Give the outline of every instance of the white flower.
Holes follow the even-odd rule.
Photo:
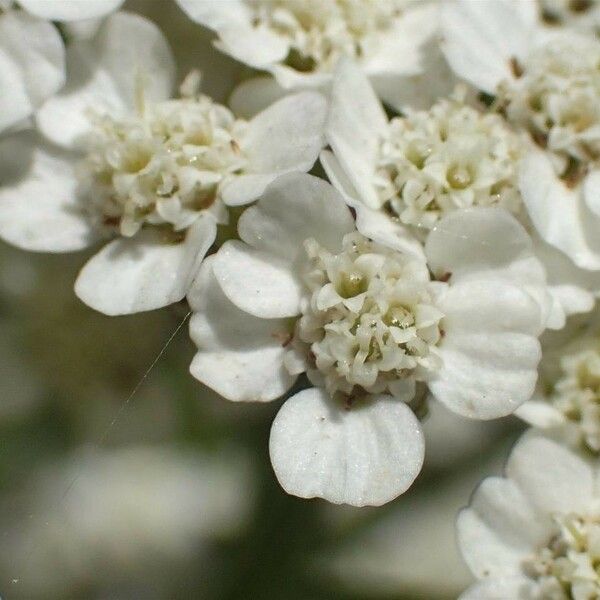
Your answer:
[[[416,477],[423,459],[422,435],[418,421],[407,406],[423,383],[449,409],[472,418],[491,419],[511,412],[532,394],[540,352],[537,338],[546,319],[539,301],[543,294],[543,268],[532,255],[528,235],[507,212],[492,208],[457,211],[448,215],[430,235],[425,250],[427,261],[371,240],[355,231],[353,219],[341,196],[328,184],[307,174],[284,175],[269,186],[256,205],[246,210],[237,224],[241,241],[228,241],[204,265],[187,299],[194,311],[189,330],[199,349],[190,369],[193,375],[228,399],[240,401],[269,401],[289,391],[299,373],[306,372],[314,387],[292,396],[278,413],[271,434],[271,456],[277,476],[288,492],[304,497],[320,496],[337,503],[383,504],[404,491]]]
[[[564,425],[574,440],[596,453],[600,453],[600,334],[597,325],[593,325],[586,331],[579,331],[573,339],[559,348],[553,348],[548,359],[552,367],[552,380],[543,385],[530,400],[517,410],[517,414],[532,425],[542,428],[550,428]]]
[[[596,67],[600,58],[600,39],[566,30],[552,31],[538,22],[534,3],[499,0],[484,3],[459,0],[446,4],[443,11],[444,51],[454,71],[484,92],[496,96],[496,101],[510,123],[528,133],[531,139],[531,151],[525,156],[520,173],[520,189],[531,220],[545,241],[562,251],[580,268],[600,271],[600,175],[597,167],[600,155],[600,87]]]
[[[170,101],[175,70],[170,50],[159,30],[151,22],[132,14],[118,13],[108,18],[92,41],[74,41],[67,50],[71,78],[63,91],[46,102],[38,116],[38,127],[54,143],[65,147],[64,152],[28,133],[5,140],[0,167],[4,179],[0,191],[0,235],[8,242],[29,250],[58,252],[82,249],[106,234],[118,236],[87,263],[76,282],[76,292],[83,301],[105,314],[122,314],[157,308],[182,299],[199,264],[215,239],[217,223],[227,222],[227,206],[252,202],[279,173],[311,168],[322,146],[326,103],[318,93],[304,92],[282,99],[248,122],[237,119],[227,108],[194,93],[194,77],[186,83],[190,96]]]
[[[82,447],[62,461],[49,465],[35,474],[12,500],[18,508],[4,527],[7,543],[0,554],[3,565],[17,580],[21,597],[33,598],[50,597],[65,598],[75,589],[85,588],[90,597],[140,597],[150,588],[162,598],[169,595],[165,575],[194,556],[207,552],[209,542],[232,535],[246,523],[253,501],[252,472],[242,457],[229,453],[218,457],[200,456],[197,450],[175,450],[166,447],[135,446],[127,448],[97,451]]]
[[[350,61],[343,61],[336,72],[326,134],[335,155],[324,153],[323,162],[330,178],[347,197],[357,212],[358,229],[367,235],[394,245],[412,235],[423,240],[442,215],[453,210],[475,206],[499,206],[517,214],[521,207],[517,184],[517,163],[520,153],[520,142],[497,115],[481,113],[467,104],[464,93],[458,91],[448,99],[441,99],[427,111],[410,111],[404,116],[388,120],[368,81]]]
[[[460,600],[496,600],[500,599],[523,600],[589,600],[600,596],[600,577],[596,569],[599,554],[600,526],[600,497],[598,493],[598,459],[565,443],[564,439],[547,437],[531,429],[518,443],[509,457],[504,478],[487,478],[473,496],[470,507],[460,513],[457,524],[459,545],[469,568],[480,581],[462,595]]]
[[[224,2],[220,0],[176,0],[189,17],[216,32],[219,37],[217,47],[238,60],[257,69],[270,72],[284,88],[312,87],[327,83],[336,64],[341,56],[350,56],[359,60],[362,69],[386,88],[399,77],[417,73],[420,69],[420,47],[437,29],[437,7],[427,2],[416,3],[411,0],[236,0]]]
[[[349,61],[340,64],[334,79],[326,136],[334,153],[324,150],[320,159],[330,179],[357,213],[357,227],[365,235],[401,250],[420,253],[420,244],[442,216],[450,212],[474,206],[497,206],[508,210],[530,229],[518,188],[518,167],[522,152],[522,141],[506,124],[499,115],[479,111],[468,104],[463,91],[438,101],[426,111],[406,111],[405,116],[388,120],[368,81]],[[559,328],[564,325],[565,315],[590,310],[594,301],[588,289],[598,289],[568,261],[567,266],[540,242],[535,249],[556,272],[551,272],[553,304],[547,327]]]
[[[74,22],[102,18],[117,10],[125,2],[123,0],[17,0],[13,4],[17,4],[26,11],[32,15],[49,21],[70,22]],[[11,4],[11,0],[4,0],[7,4]]]

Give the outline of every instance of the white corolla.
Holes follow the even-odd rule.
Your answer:
[[[531,220],[544,240],[564,253],[581,269],[600,270],[600,82],[597,69],[600,59],[600,42],[597,38],[563,28],[552,30],[539,21],[535,3],[500,0],[477,2],[459,0],[445,4],[442,13],[443,45],[446,57],[456,73],[482,91],[494,97],[496,106],[512,126],[529,134],[530,146],[520,170],[520,189]]]
[[[460,600],[589,600],[600,596],[600,576],[597,569],[600,534],[600,498],[598,490],[599,459],[584,450],[568,445],[564,439],[545,436],[531,429],[515,446],[507,463],[504,477],[494,477],[484,480],[473,496],[469,507],[460,513],[457,523],[459,545],[469,568],[479,581],[461,595]]]
[[[490,419],[511,413],[531,395],[535,385],[540,349],[537,337],[545,325],[543,268],[532,255],[530,238],[510,213],[497,208],[469,209],[448,214],[428,236],[424,257],[402,252],[357,232],[351,212],[338,192],[325,181],[305,174],[288,174],[273,182],[254,206],[247,209],[238,222],[239,241],[228,241],[203,265],[188,297],[193,313],[189,331],[199,350],[190,368],[193,375],[225,397],[237,401],[269,401],[284,395],[303,371],[313,386],[292,396],[281,408],[271,431],[271,457],[278,478],[287,492],[304,497],[320,496],[333,502],[360,505],[386,503],[407,489],[418,473],[423,459],[423,440],[420,424],[407,404],[420,398],[426,390],[452,410],[470,418]]]
[[[70,78],[63,91],[46,102],[37,115],[38,128],[50,142],[31,132],[3,139],[0,154],[0,237],[24,249],[52,252],[80,250],[105,237],[115,237],[85,265],[76,283],[76,292],[88,305],[107,314],[122,314],[157,308],[183,299],[199,263],[215,240],[217,225],[228,221],[227,205],[238,205],[253,201],[276,175],[290,171],[310,169],[322,148],[326,101],[317,92],[305,92],[283,98],[249,121],[238,119],[225,107],[196,92],[193,76],[184,83],[182,98],[171,99],[175,69],[169,46],[156,26],[141,17],[122,12],[108,18],[91,41],[75,41],[66,50]]]
[[[437,7],[433,2],[409,0],[232,0],[225,2],[218,0],[177,0],[182,9],[195,21],[215,31],[219,38],[216,46],[234,58],[256,69],[271,73],[282,88],[291,89],[322,86],[330,81],[331,74],[341,57],[348,56],[357,60],[361,67],[369,76],[382,94],[395,94],[394,86],[400,78],[421,72],[421,46],[432,37],[438,26]]]

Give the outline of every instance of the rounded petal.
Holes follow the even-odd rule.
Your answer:
[[[468,588],[465,592],[461,594],[458,600],[520,600],[533,597],[534,587],[531,581],[523,577],[518,578],[496,578],[483,581],[477,583]]]
[[[353,62],[347,59],[341,61],[335,72],[332,86],[329,113],[326,128],[326,138],[344,171],[364,203],[373,208],[378,208],[380,204],[377,194],[372,182],[381,135],[387,128],[388,123],[386,115],[367,78]]]
[[[442,8],[442,26],[443,42],[442,47],[449,64],[456,74],[487,93],[494,94],[499,83],[514,77],[511,67],[511,60],[525,57],[531,44],[532,24],[528,19],[524,19],[524,11],[517,9],[516,4],[528,4],[524,2],[514,2],[510,0],[495,0],[491,2],[483,2],[468,0],[458,0],[445,3]]]
[[[295,316],[300,313],[300,303],[303,291],[302,284],[293,271],[291,265],[266,252],[255,249],[239,241],[227,241],[216,254],[213,265],[213,271],[224,293],[231,302],[244,311],[261,318],[275,318]]]
[[[529,430],[520,440],[511,453],[506,468],[506,475],[518,484],[523,493],[534,506],[550,515],[554,513],[585,513],[589,510],[594,494],[595,472],[591,461],[559,439],[555,439],[536,430]]]
[[[0,131],[7,129],[33,114],[42,103],[65,84],[65,52],[63,42],[57,29],[50,23],[38,19],[20,11],[8,11],[0,14]]]
[[[515,415],[532,426],[545,429],[557,427],[567,422],[564,415],[542,397],[536,395],[521,406],[515,411]]]
[[[518,577],[521,573],[522,562],[553,534],[552,522],[548,515],[539,514],[514,482],[508,479],[497,477],[492,477],[484,480],[474,493],[470,506],[459,514],[456,527],[459,546],[469,568],[478,579],[491,578]]]
[[[234,401],[270,401],[283,395],[293,384],[295,380],[283,366],[283,359],[286,352],[286,343],[291,337],[289,321],[279,319],[260,319],[242,311],[229,301],[216,280],[212,269],[214,257],[209,257],[204,263],[187,297],[194,314],[190,322],[190,335],[199,349],[190,367],[192,375],[227,399]]]
[[[305,498],[320,497],[334,503],[358,506],[372,505],[378,506],[390,501],[408,489],[420,471],[424,457],[424,441],[420,423],[407,405],[388,396],[377,396],[368,401],[346,408],[330,399],[324,390],[312,388],[298,393],[284,403],[273,423],[270,440],[271,461],[278,480],[287,493]]]
[[[89,111],[118,115],[135,110],[139,102],[140,89],[143,89],[143,99],[149,101],[161,101],[170,97],[174,82],[175,66],[171,51],[166,40],[158,27],[150,21],[138,15],[119,11],[106,20],[93,40],[80,40],[72,43],[67,50],[67,66],[69,78],[63,90],[44,104],[37,116],[39,129],[51,140],[61,146],[71,147],[77,144],[78,139],[90,130]]]
[[[50,1],[46,0],[19,0],[19,4],[28,12],[41,18],[51,21],[76,21],[103,17],[116,10],[123,4],[124,0],[54,0]]]
[[[132,238],[119,238],[109,243],[87,262],[79,274],[75,286],[76,295],[89,306],[107,315],[118,315],[129,314],[161,308],[184,298],[199,268],[201,262],[216,237],[216,224],[211,217],[198,219],[188,231],[184,241],[177,243],[165,239],[163,233],[153,228],[144,229]]]
[[[537,302],[521,288],[501,280],[466,281],[451,287],[438,301],[438,307],[445,315],[442,324],[445,334],[438,350],[443,364],[428,383],[430,391],[441,402],[456,413],[472,418],[490,419],[508,415],[532,396],[537,378],[537,368],[541,355],[540,345],[537,339],[540,320],[540,308]]]
[[[0,235],[5,241],[27,250],[46,252],[66,252],[80,250],[94,242],[97,235],[86,214],[84,200],[78,195],[75,171],[75,159],[69,155],[43,144],[34,134],[26,132],[0,139]]]
[[[520,189],[531,220],[544,241],[562,251],[581,269],[600,270],[600,216],[591,211],[584,199],[584,194],[580,186],[570,190],[556,175],[548,156],[543,151],[532,151],[522,161],[519,177]],[[589,185],[591,190],[596,185]]]
[[[484,208],[480,207],[454,211],[442,218],[428,236],[425,249],[428,263],[434,273],[451,273],[455,279],[462,274],[503,268],[521,259],[532,255],[532,242],[526,231],[511,214],[501,208]]]
[[[291,171],[299,171],[306,172],[312,168],[324,144],[324,130],[327,111],[327,102],[321,94],[314,92],[302,92],[282,98],[257,115],[250,121],[245,136],[240,140],[240,144],[248,158],[249,163],[247,169],[248,173],[285,173]]]
[[[246,210],[239,220],[238,229],[240,237],[254,248],[271,254],[283,260],[294,261],[300,252],[304,252],[304,241],[311,238],[317,241],[331,251],[336,252],[340,250],[343,236],[354,230],[354,222],[351,214],[342,197],[331,185],[319,178],[304,174],[292,173],[277,178],[266,190],[256,205]]]

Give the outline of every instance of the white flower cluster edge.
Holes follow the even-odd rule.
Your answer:
[[[426,446],[421,423],[427,404],[438,402],[464,418],[487,420],[515,414],[532,426],[510,455],[505,477],[485,480],[457,522],[459,542],[470,569],[479,580],[462,598],[587,599],[600,597],[600,519],[595,478],[600,462],[600,332],[595,305],[600,289],[600,44],[597,3],[537,0],[176,0],[187,16],[215,33],[215,47],[256,72],[233,92],[227,107],[201,92],[201,74],[192,71],[176,91],[176,62],[159,25],[122,9],[120,0],[0,0],[0,238],[27,251],[60,253],[99,247],[76,278],[75,293],[89,306],[107,315],[132,314],[187,300],[191,309],[190,334],[198,349],[190,368],[193,376],[228,400],[246,402],[284,401],[272,425],[269,447],[274,472],[288,494],[357,506],[386,504],[410,488],[422,468]],[[574,330],[572,315],[585,324]]]

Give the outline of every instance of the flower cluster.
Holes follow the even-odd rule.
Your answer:
[[[460,545],[478,582],[463,598],[547,598],[587,600],[598,596],[599,523],[594,479],[600,452],[600,344],[591,319],[600,284],[600,43],[590,23],[597,9],[587,2],[435,0],[176,0],[186,15],[214,32],[218,49],[257,73],[240,84],[227,104],[202,92],[201,75],[192,69],[176,93],[177,64],[160,26],[139,15],[119,10],[118,0],[81,3],[25,0],[0,5],[0,87],[0,144],[0,237],[21,249],[64,253],[103,244],[83,267],[74,286],[77,296],[92,308],[109,315],[132,314],[187,300],[191,314],[190,335],[197,348],[189,371],[198,380],[232,402],[283,401],[271,428],[269,451],[276,477],[289,494],[358,506],[386,504],[407,490],[421,471],[425,452],[424,417],[437,404],[462,417],[484,421],[515,414],[534,427],[514,449],[504,478],[486,480],[458,521]],[[577,330],[568,344],[557,344],[548,330],[572,331],[568,318],[577,313],[589,331]],[[558,353],[551,381],[537,377]]]

